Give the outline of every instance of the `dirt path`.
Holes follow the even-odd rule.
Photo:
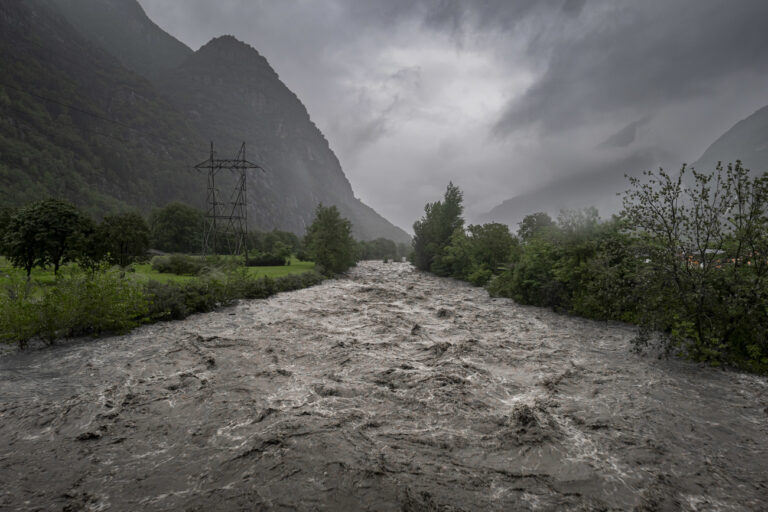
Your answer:
[[[416,272],[407,264],[363,263],[345,279],[181,321],[144,327],[128,335],[3,356],[0,366],[0,510],[430,510],[759,510],[768,504],[768,380],[757,377],[633,355],[628,350],[630,328],[579,320],[489,297],[483,290]]]

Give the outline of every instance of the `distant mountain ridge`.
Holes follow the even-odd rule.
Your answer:
[[[607,163],[600,167],[559,180],[535,190],[506,200],[478,218],[478,222],[499,222],[507,224],[516,229],[518,223],[527,215],[538,212],[545,212],[554,218],[563,210],[579,209],[591,206],[597,207],[603,219],[619,211],[622,205],[621,199],[618,194],[628,189],[629,183],[625,175],[637,176],[644,170],[654,167],[669,156],[656,150],[644,150],[635,152],[619,161]]]
[[[664,161],[671,161],[670,156],[656,151],[639,151],[626,158],[598,169],[554,182],[538,189],[506,200],[478,218],[482,222],[500,222],[515,226],[528,214],[543,211],[555,216],[563,209],[577,209],[596,205],[603,217],[619,211],[621,207],[621,200],[616,194],[628,189],[628,182],[624,175],[639,176],[642,171],[657,167]],[[726,165],[739,159],[754,174],[768,173],[768,106],[764,106],[737,123],[712,143],[692,165],[697,171],[712,172],[719,161]],[[667,170],[677,171],[677,167]]]
[[[742,161],[743,165],[754,173],[768,172],[768,105],[759,109],[746,118],[738,122],[709,146],[698,160],[692,164],[699,171],[709,171],[714,170],[718,160],[726,164],[738,159]]]
[[[10,70],[8,87],[0,87],[0,202],[18,204],[50,195],[67,198],[98,215],[137,207],[144,210],[176,199],[202,208],[205,196],[205,175],[192,173],[191,166],[207,157],[208,141],[214,141],[219,156],[233,157],[241,142],[246,141],[252,161],[261,158],[269,172],[253,176],[249,182],[249,218],[258,229],[286,229],[302,235],[318,204],[335,205],[353,223],[353,234],[360,239],[384,237],[403,243],[411,238],[354,197],[353,190],[328,142],[311,120],[302,102],[284,85],[266,60],[254,49],[230,36],[216,38],[195,53],[154,24],[135,0],[4,0],[0,5],[0,66]],[[66,105],[74,105],[81,109],[79,113]]]

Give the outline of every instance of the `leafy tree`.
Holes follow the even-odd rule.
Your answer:
[[[13,265],[25,269],[29,278],[33,266],[53,265],[56,275],[62,263],[75,259],[82,250],[85,234],[94,227],[92,221],[70,203],[55,199],[46,199],[32,204],[19,210],[11,219],[6,231],[4,242],[8,256]]]
[[[202,237],[204,213],[182,203],[175,202],[169,204],[163,208],[153,211],[149,218],[150,230],[150,242],[152,247],[167,252],[183,252],[190,253],[199,252],[202,247]]]
[[[644,328],[668,332],[666,340],[673,346],[683,346],[692,357],[718,364],[726,360],[749,360],[768,368],[768,218],[768,176],[754,177],[737,161],[735,165],[718,165],[713,173],[701,173],[691,169],[691,178],[685,165],[675,177],[662,170],[645,173],[645,180],[630,178],[631,188],[624,194],[624,213],[633,228],[642,234],[650,272],[642,284],[645,295],[652,298],[653,308],[643,321]]]
[[[474,257],[473,259],[474,248],[470,239],[463,228],[457,228],[453,233],[447,245],[435,259],[433,267],[441,269],[441,275],[449,276],[466,280],[470,271],[474,264]]]
[[[266,232],[260,231],[249,231],[247,241],[248,249],[264,253],[272,253],[277,243],[280,243],[287,247],[292,254],[300,248],[301,243],[298,236],[293,233],[274,229],[274,230]]]
[[[488,223],[481,225],[470,225],[468,229],[470,238],[472,242],[475,262],[478,264],[487,266],[490,270],[495,270],[501,265],[510,261],[512,250],[517,242],[510,232],[508,225],[497,223]]]
[[[28,280],[32,269],[37,265],[43,266],[44,262],[40,248],[42,242],[39,238],[34,223],[30,217],[22,214],[22,212],[17,212],[11,219],[5,231],[2,245],[5,253],[13,266],[25,269]]]
[[[315,213],[315,218],[307,230],[307,234],[305,238],[305,245],[311,258],[329,275],[340,273],[345,271],[356,263],[357,245],[351,234],[351,224],[349,220],[342,218],[335,206],[325,207],[319,203]]]
[[[394,241],[383,238],[379,238],[369,241],[363,241],[359,242],[359,257],[363,260],[388,259],[396,259],[398,256],[398,248]]]
[[[519,223],[518,236],[522,241],[526,242],[533,238],[533,237],[545,234],[551,231],[556,225],[555,223],[547,213],[542,212],[538,212],[527,216]]]
[[[447,185],[443,200],[426,204],[424,217],[414,223],[414,231],[412,261],[416,267],[422,270],[429,270],[439,275],[447,275],[451,272],[439,258],[449,244],[452,236],[457,229],[463,228],[464,222],[462,217],[463,209],[463,194],[452,182]]]
[[[449,243],[440,255],[436,257],[433,266],[442,269],[443,274],[460,279],[467,280],[477,285],[483,285],[487,283],[503,263],[508,263],[512,258],[512,250],[517,242],[505,224],[490,223],[483,225],[470,225],[466,231],[462,228],[457,228],[452,235]]]
[[[138,259],[145,257],[149,248],[150,234],[149,228],[143,217],[136,213],[126,213],[105,217],[99,226],[97,232],[97,237],[103,243],[109,258],[110,263],[125,266]]]
[[[16,211],[16,210],[10,207],[2,207],[0,210],[0,254],[5,254],[3,243],[4,236],[12,218]]]

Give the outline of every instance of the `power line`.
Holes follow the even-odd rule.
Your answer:
[[[0,85],[37,98],[46,101],[56,104],[95,118],[141,133],[148,136],[150,135],[126,124],[114,120],[95,113],[58,100],[37,94],[20,88],[2,81],[0,81]]]

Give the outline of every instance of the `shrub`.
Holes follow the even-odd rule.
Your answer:
[[[198,258],[181,254],[174,254],[167,256],[156,256],[152,259],[151,264],[153,270],[162,273],[170,273],[180,275],[198,275],[207,267],[205,262]]]
[[[105,332],[123,332],[141,323],[149,309],[142,286],[115,271],[103,271],[91,273],[73,271],[67,275],[59,277],[53,286],[37,287],[31,284],[23,286],[15,282],[7,289],[0,300],[3,313],[0,317],[0,339],[7,342],[17,341],[23,346],[31,337],[40,336],[48,342],[60,337],[89,334],[96,335]]]
[[[37,334],[38,330],[37,320],[38,312],[33,295],[33,285],[26,281],[12,277],[0,295],[0,342],[18,342],[22,345],[28,340]]]
[[[246,265],[250,267],[257,266],[282,266],[286,265],[288,260],[284,254],[264,253],[256,252],[254,256],[247,258]]]

